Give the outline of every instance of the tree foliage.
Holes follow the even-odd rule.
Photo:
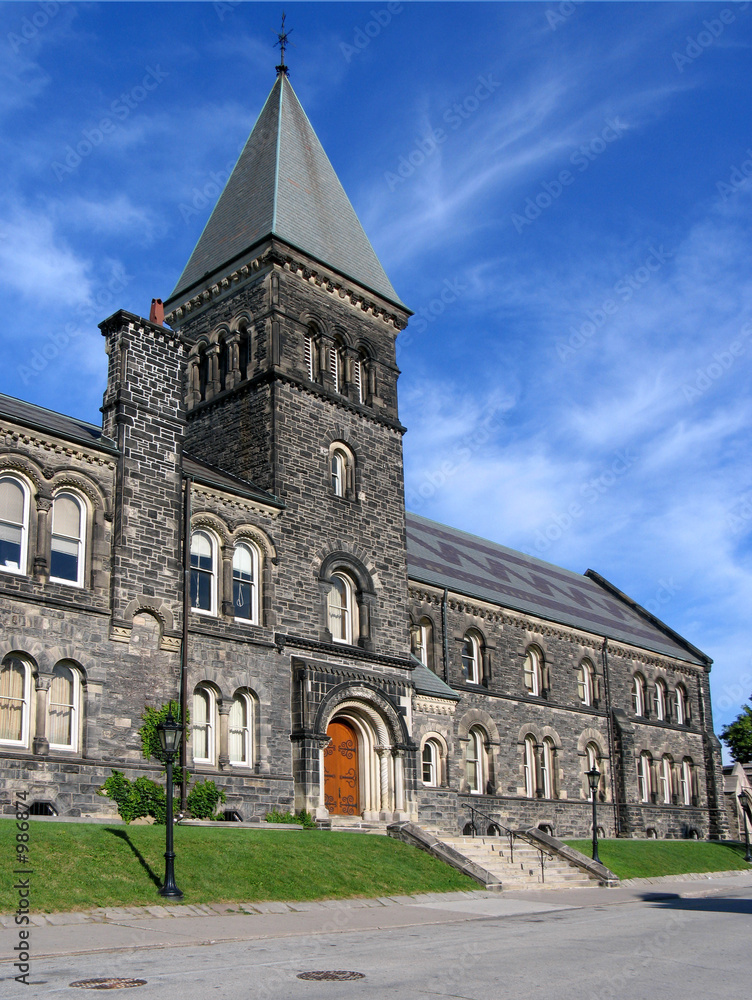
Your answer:
[[[743,764],[752,763],[752,708],[746,704],[739,716],[722,730],[720,737],[729,748],[731,758],[735,761]]]

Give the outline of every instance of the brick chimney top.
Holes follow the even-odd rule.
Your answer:
[[[164,325],[164,306],[161,298],[152,299],[149,320],[153,323],[159,325]]]

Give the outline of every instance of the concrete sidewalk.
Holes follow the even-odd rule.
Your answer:
[[[596,888],[492,892],[476,891],[313,902],[271,902],[130,907],[32,916],[30,945],[35,958],[173,946],[196,946],[216,943],[304,935],[314,935],[517,916],[568,909],[674,898],[695,898],[752,888],[752,870],[733,874],[680,876],[661,879],[630,880],[629,884],[610,889]],[[13,916],[0,917],[7,945],[3,947],[0,963],[10,963],[16,928]]]

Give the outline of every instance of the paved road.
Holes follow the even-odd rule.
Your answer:
[[[684,1000],[740,997],[749,995],[752,888],[730,884],[713,888],[684,884],[680,896],[668,892],[669,886],[618,897],[608,890],[493,897],[459,895],[377,907],[317,909],[297,913],[136,921],[116,927],[97,925],[35,929],[36,944],[50,948],[50,958],[33,958],[29,987],[13,982],[10,964],[1,964],[2,996],[27,998],[59,993],[82,999],[92,993],[70,989],[70,982],[97,977],[134,977],[147,980],[146,985],[117,995],[136,1000],[149,998],[275,1000],[357,1000],[361,998],[495,1000],[511,997],[539,1000],[633,1000]],[[300,981],[298,973],[316,970],[346,970],[364,974],[361,980],[343,982]],[[13,930],[3,931],[3,959],[8,955]],[[212,943],[212,932],[226,939]]]

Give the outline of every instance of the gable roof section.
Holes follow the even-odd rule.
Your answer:
[[[274,496],[256,486],[251,481],[243,479],[218,467],[184,454],[182,468],[185,475],[204,485],[216,488],[220,491],[255,500],[280,509],[284,508],[284,503]]]
[[[436,674],[422,663],[415,655],[411,653],[410,660],[414,668],[411,677],[417,694],[432,697],[455,701],[460,701],[460,696]]]
[[[0,416],[30,428],[58,436],[65,439],[116,453],[117,449],[115,442],[103,435],[101,428],[96,425],[46,409],[40,406],[5,395],[0,393]]]
[[[488,601],[515,610],[697,664],[708,665],[709,658],[595,574],[583,576],[470,534],[437,523],[415,514],[407,513],[407,554],[410,579]]]
[[[210,279],[214,281],[231,272],[239,260],[264,239],[274,236],[404,309],[404,307],[387,277],[287,77],[281,73],[275,83],[246,144],[173,292],[167,301],[171,309],[179,297],[187,297]]]

